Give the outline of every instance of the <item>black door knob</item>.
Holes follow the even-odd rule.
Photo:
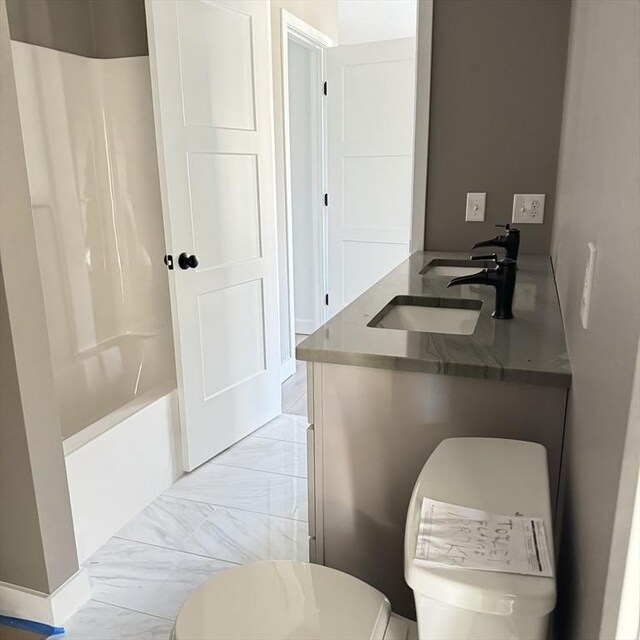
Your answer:
[[[184,252],[179,255],[178,260],[179,267],[184,270],[191,268],[195,268],[198,266],[199,262],[196,256],[194,255],[189,256],[187,253]]]

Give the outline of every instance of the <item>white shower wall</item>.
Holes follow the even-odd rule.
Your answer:
[[[163,263],[164,246],[148,56],[107,59],[90,58],[14,41],[12,46],[39,257],[63,432],[67,438],[138,398],[163,395],[176,384],[166,269]]]

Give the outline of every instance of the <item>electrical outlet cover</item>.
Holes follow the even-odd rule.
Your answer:
[[[467,193],[465,221],[468,222],[483,222],[485,219],[486,193]]]
[[[543,224],[544,218],[545,194],[515,194],[513,203],[512,222],[522,224]]]

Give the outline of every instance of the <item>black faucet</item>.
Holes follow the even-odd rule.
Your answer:
[[[484,241],[478,242],[472,245],[471,250],[480,247],[500,247],[506,249],[506,257],[517,261],[520,241],[520,231],[511,227],[512,226],[508,223],[504,225],[497,224],[496,227],[504,227],[506,231],[504,235],[499,235],[492,239]]]
[[[497,319],[509,319],[513,318],[512,309],[512,304],[516,279],[516,262],[509,258],[504,258],[498,261],[497,259],[495,268],[486,268],[475,274],[453,278],[448,284],[447,287],[464,284],[478,284],[489,285],[495,287],[496,291],[495,309],[492,316]]]

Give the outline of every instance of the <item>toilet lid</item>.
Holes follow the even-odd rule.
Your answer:
[[[381,592],[354,577],[328,567],[293,561],[265,561],[237,567],[220,572],[191,594],[180,609],[176,622],[175,635],[176,640],[222,639],[226,640],[283,639],[288,638],[316,640],[337,638],[347,640],[382,639],[390,616],[390,603]]]

